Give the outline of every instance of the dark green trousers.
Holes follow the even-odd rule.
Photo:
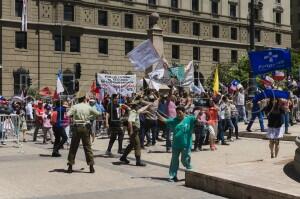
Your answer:
[[[75,159],[76,155],[80,142],[80,140],[82,140],[83,148],[85,153],[86,161],[88,165],[94,165],[94,161],[93,154],[91,147],[90,132],[90,130],[85,127],[81,127],[76,126],[78,127],[74,127],[74,133],[73,131],[72,138],[69,152],[68,159],[68,164],[72,165],[75,164]]]
[[[126,148],[123,155],[125,157],[127,157],[130,152],[134,149],[135,151],[135,155],[136,157],[140,157],[141,155],[141,148],[139,134],[139,129],[135,127],[133,127],[133,132],[131,132],[129,136],[130,140],[130,142],[128,146]]]

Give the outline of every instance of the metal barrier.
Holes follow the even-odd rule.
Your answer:
[[[21,121],[19,115],[13,114],[8,115],[0,114],[0,144],[4,144],[7,142],[16,142],[18,145],[18,147],[22,146],[20,143],[20,127]]]

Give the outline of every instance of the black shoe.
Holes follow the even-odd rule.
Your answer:
[[[61,153],[60,155],[58,152],[53,152],[52,155],[52,157],[61,157]]]
[[[147,143],[146,146],[146,147],[150,147],[151,145],[151,143]]]
[[[94,165],[90,165],[90,173],[95,173],[95,170],[93,166]]]
[[[252,130],[247,128],[246,130],[249,132],[252,132]]]
[[[127,164],[131,163],[130,162],[127,158],[122,156],[119,160],[124,163]]]
[[[123,154],[124,152],[124,150],[118,150],[118,154]]]
[[[72,167],[71,163],[70,165],[69,163],[68,166],[67,173],[72,173],[73,172]]]
[[[138,161],[137,163],[136,161],[136,166],[138,166],[145,167],[146,165],[146,164],[140,161]]]
[[[222,142],[222,145],[230,145],[230,144],[226,142]]]
[[[285,132],[285,134],[292,134],[289,132]]]

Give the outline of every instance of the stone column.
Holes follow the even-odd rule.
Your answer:
[[[295,152],[294,165],[296,171],[300,176],[300,136],[298,136],[295,141],[297,146],[298,146],[298,147]]]
[[[160,17],[158,13],[152,13],[150,16],[150,22],[151,26],[149,30],[147,31],[148,35],[148,38],[151,39],[152,42],[159,55],[162,57],[162,56],[164,53],[163,32],[162,34],[163,30],[158,26],[160,25],[157,24]],[[148,68],[146,71],[147,74],[153,70],[155,69],[156,65],[152,65],[154,66]]]

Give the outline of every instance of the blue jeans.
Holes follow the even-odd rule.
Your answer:
[[[225,119],[222,119],[218,121],[218,128],[217,139],[220,141],[224,142],[224,132],[225,126],[226,124]]]
[[[203,144],[205,140],[206,134],[206,129],[204,125],[199,125],[201,126],[196,126],[195,131],[195,136],[194,149],[196,150],[197,148],[201,149]]]
[[[237,139],[238,137],[238,116],[235,116],[231,117],[231,120],[235,130],[235,135]]]
[[[166,139],[166,149],[169,150],[170,150],[171,146],[172,146],[171,139],[171,133],[172,135],[171,129],[170,129],[166,127],[165,131],[166,135],[165,133]]]
[[[261,111],[257,112],[252,112],[251,114],[251,118],[249,123],[247,127],[247,130],[250,130],[253,124],[255,119],[257,118],[255,117],[258,117],[260,125],[261,131],[262,131],[266,130],[264,129],[263,116],[263,115]]]
[[[289,112],[285,112],[282,116],[283,117],[282,120],[284,121],[285,129],[285,133],[289,132],[288,131],[289,123]]]

